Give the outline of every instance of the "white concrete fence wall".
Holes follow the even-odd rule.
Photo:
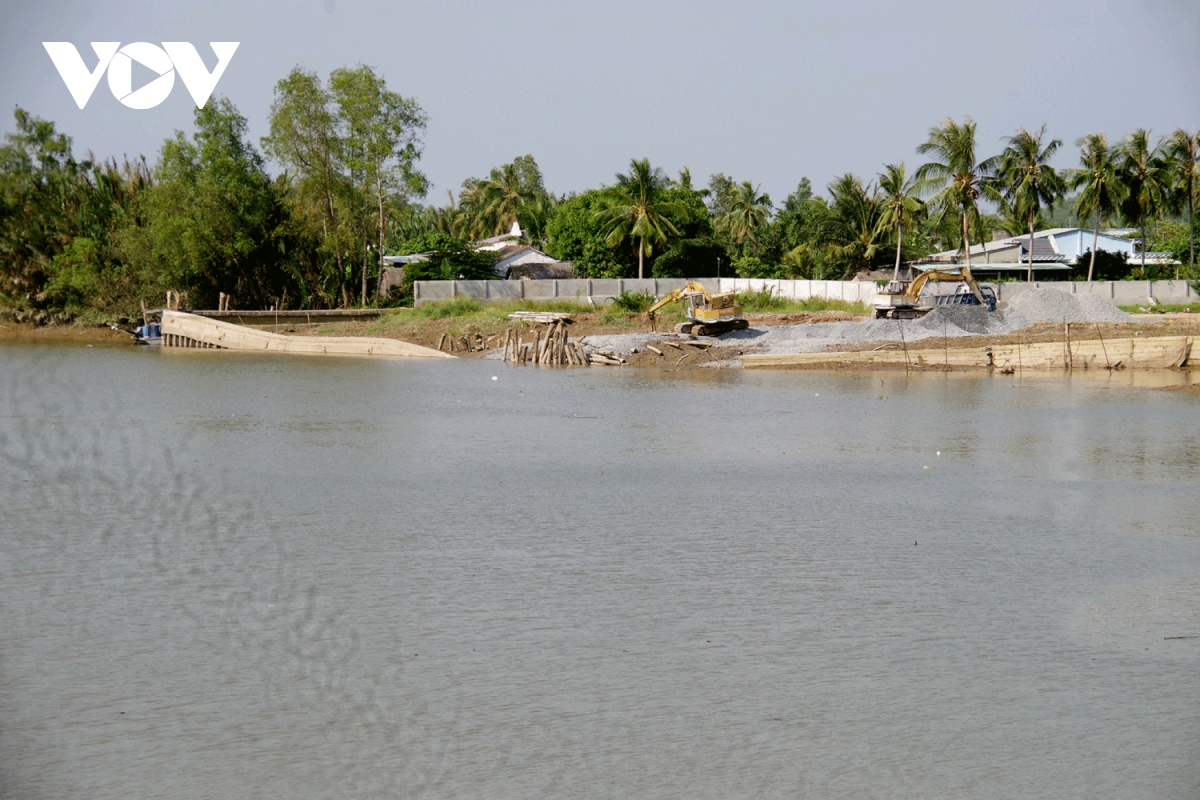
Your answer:
[[[520,299],[539,301],[557,300],[597,306],[606,305],[623,292],[644,293],[661,296],[687,284],[685,279],[571,279],[567,280],[471,281],[418,281],[414,283],[415,305],[466,296],[486,302]],[[1153,298],[1159,303],[1192,303],[1199,299],[1195,290],[1186,281],[1056,281],[1052,282],[1006,282],[994,284],[999,300],[1003,301],[1031,288],[1046,288],[1077,294],[1095,294],[1117,305],[1145,305]],[[801,300],[817,297],[869,304],[877,289],[875,282],[720,278],[699,279],[711,292],[737,292],[770,290],[779,297]],[[935,284],[935,291],[954,291],[954,284]]]

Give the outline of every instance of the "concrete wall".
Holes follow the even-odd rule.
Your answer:
[[[1047,282],[1007,282],[996,284],[999,300],[1010,299],[1018,294],[1031,288],[1053,289],[1075,294],[1096,294],[1116,305],[1149,305],[1151,297],[1159,303],[1192,303],[1200,299],[1195,290],[1185,281],[1051,281]]]
[[[585,305],[606,305],[623,292],[663,295],[686,284],[684,279],[574,279],[566,280],[472,281],[419,281],[414,284],[416,305],[463,296],[487,302],[520,299],[543,301],[573,301]],[[1080,294],[1096,294],[1118,305],[1146,305],[1152,296],[1160,303],[1195,302],[1199,299],[1196,292],[1185,281],[1112,281],[1090,282],[1061,281],[1057,282],[1006,282],[995,284],[998,299],[1002,301],[1032,287],[1045,288]],[[709,278],[699,280],[712,292],[728,292],[761,291],[768,288],[778,296],[800,300],[816,297],[869,304],[878,288],[872,281],[833,281]]]

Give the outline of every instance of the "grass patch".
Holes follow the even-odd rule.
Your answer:
[[[646,313],[656,301],[656,297],[649,293],[633,293],[626,291],[614,299],[609,307],[621,312],[637,314]]]
[[[1149,306],[1144,304],[1136,305],[1122,305],[1117,307],[1128,313],[1154,313],[1158,312],[1171,313],[1180,313],[1185,312],[1200,313],[1200,302],[1188,304],[1164,304]]]
[[[543,311],[577,313],[592,310],[587,306],[569,300],[547,301],[519,300],[491,303],[487,303],[468,297],[458,297],[448,300],[431,302],[412,309],[398,310],[387,316],[399,319],[434,320],[460,317],[464,318],[484,320],[506,319],[508,315],[516,311]]]

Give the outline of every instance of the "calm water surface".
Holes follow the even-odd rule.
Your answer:
[[[352,797],[645,798],[1194,798],[1200,795],[1200,637],[1200,618],[1200,403],[1197,398],[1085,379],[719,371],[666,377],[625,370],[512,370],[493,363],[330,360],[121,349],[2,346],[0,351],[0,796],[15,798],[347,798]]]

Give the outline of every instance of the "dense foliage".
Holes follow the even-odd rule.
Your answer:
[[[698,187],[687,168],[674,177],[638,158],[610,184],[560,197],[548,191],[536,159],[527,153],[465,182],[442,206],[423,203],[429,184],[417,168],[427,117],[415,101],[395,93],[367,66],[334,70],[326,81],[298,67],[278,83],[261,152],[249,138],[246,120],[228,100],[216,99],[195,112],[193,133],[178,132],[163,143],[154,163],[76,160],[69,136],[19,108],[0,149],[0,308],[62,318],[109,319],[133,314],[143,301],[156,306],[167,290],[186,292],[192,307],[215,306],[220,292],[232,296],[237,308],[330,307],[374,303],[381,255],[423,253],[426,260],[407,265],[404,284],[383,302],[408,299],[414,279],[494,278],[495,251],[479,251],[471,243],[521,227],[524,241],[566,262],[582,277],[682,277],[845,278],[863,270],[896,270],[902,262],[1048,226],[1130,226],[1152,251],[1171,253],[1183,266],[1128,263],[1103,251],[1080,259],[1075,276],[1102,279],[1196,277],[1194,214],[1200,195],[1197,134],[1179,130],[1158,141],[1143,129],[1114,144],[1098,133],[1079,140],[1079,167],[1057,171],[1050,163],[1063,143],[1040,131],[1018,130],[996,156],[982,157],[971,119],[935,125],[917,149],[926,162],[909,171],[903,163],[885,164],[875,178],[841,174],[819,194],[806,178],[778,205],[757,184],[718,172]]]

